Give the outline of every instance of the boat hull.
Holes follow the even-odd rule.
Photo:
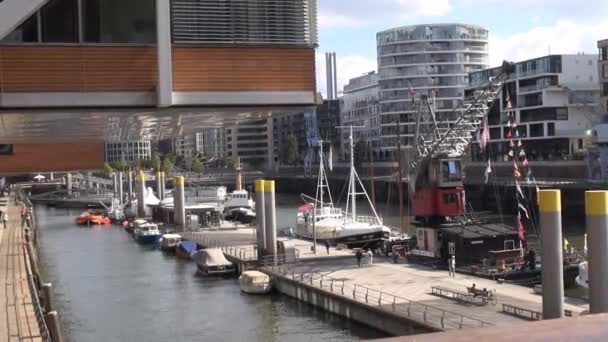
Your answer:
[[[317,241],[330,241],[334,244],[345,244],[348,248],[365,247],[371,248],[378,246],[383,246],[385,240],[390,239],[390,233],[382,231],[375,232],[369,232],[358,234],[345,234],[343,235],[334,233],[317,236]],[[305,233],[301,232],[296,232],[296,236],[308,240],[313,240],[312,234]]]
[[[224,275],[225,276],[234,275],[235,273],[235,269],[233,265],[229,265],[211,266],[201,265],[197,263],[197,265],[198,271],[204,275],[212,276],[215,275],[220,276]]]
[[[254,222],[256,217],[254,213],[250,210],[245,208],[234,208],[230,209],[226,209],[224,215],[224,219],[230,221],[237,221],[246,224]]]
[[[137,235],[139,236],[135,236],[136,241],[141,244],[152,244],[157,243],[160,238],[160,235]]]

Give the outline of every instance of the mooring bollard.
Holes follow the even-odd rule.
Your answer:
[[[43,305],[46,313],[53,311],[54,311],[54,301],[52,284],[50,283],[45,283],[40,287],[42,287],[43,299]]]
[[[46,323],[53,342],[63,342],[64,340],[62,332],[60,326],[59,319],[57,311],[51,311],[46,313],[45,318]]]
[[[542,260],[543,264],[541,275],[543,287],[542,291],[543,305],[543,319],[564,318],[564,293],[563,270],[562,239],[561,204],[561,194],[560,190],[540,190],[539,195],[540,224],[542,247]]]
[[[588,278],[589,288],[590,310],[591,314],[604,313],[608,312],[608,295],[606,292],[608,288],[608,255],[608,191],[586,191],[586,225],[588,248]]]

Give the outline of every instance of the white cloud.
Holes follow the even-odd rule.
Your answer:
[[[337,69],[338,93],[341,94],[344,86],[352,78],[362,75],[367,72],[372,71],[377,69],[377,62],[375,57],[370,57],[353,55],[349,56],[341,56],[337,55],[336,58]],[[322,53],[316,53],[317,90],[323,94],[326,98],[326,74],[325,55]]]
[[[421,17],[439,17],[448,13],[451,9],[450,0],[343,0],[321,0],[319,4],[319,22],[321,28],[326,28],[362,26],[368,24],[386,23],[390,24],[394,21],[401,22],[405,20],[411,22]]]
[[[519,61],[549,54],[573,54],[581,52],[592,54],[597,53],[596,45],[598,40],[608,38],[608,22],[593,23],[587,22],[576,22],[568,20],[557,21],[554,25],[541,26],[533,28],[528,31],[516,33],[507,37],[503,37],[495,35],[490,35],[490,62],[492,66],[497,66],[504,60]]]

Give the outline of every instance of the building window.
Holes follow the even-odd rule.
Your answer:
[[[584,146],[583,145],[583,139],[578,139],[578,150],[582,150]]]
[[[74,43],[78,41],[78,21],[77,0],[52,0],[41,9],[42,42],[61,43]]]
[[[7,42],[11,43],[18,42],[16,43],[25,42],[38,42],[38,15],[34,15],[28,19],[24,22],[16,29],[4,38],[1,42]]]
[[[531,124],[530,127],[530,137],[540,137],[544,136],[544,124],[540,123],[542,124]]]
[[[0,144],[0,155],[12,155],[13,153],[13,145],[11,144]]]
[[[548,123],[547,126],[547,136],[555,136],[555,123]]]
[[[83,34],[85,42],[98,43],[153,43],[156,41],[155,6],[155,2],[147,0],[131,0],[127,1],[119,0],[83,0],[83,16],[84,30]]]

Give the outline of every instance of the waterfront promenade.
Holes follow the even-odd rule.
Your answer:
[[[412,264],[394,264],[382,257],[374,257],[374,265],[367,265],[367,260],[363,259],[362,266],[358,267],[353,255],[352,259],[339,259],[299,263],[288,267],[278,268],[278,273],[287,278],[340,295],[365,305],[379,307],[394,313],[402,314],[418,322],[423,322],[440,330],[448,330],[493,325],[501,325],[524,320],[502,312],[502,303],[522,308],[542,312],[542,296],[533,293],[531,288],[508,284],[499,284],[494,281],[457,273],[455,278],[448,277],[448,272]],[[431,294],[431,286],[439,286],[466,293],[474,282],[479,289],[495,290],[498,298],[497,305],[481,305],[465,304]],[[564,307],[576,316],[588,308],[588,304],[581,300],[566,298]],[[423,316],[422,311],[428,312]]]
[[[19,210],[8,197],[0,198],[0,210],[4,211],[8,210],[9,219],[6,230],[0,222],[0,342],[27,341],[43,341],[37,321],[28,281],[28,273],[31,267],[26,257],[24,232],[21,227]]]

